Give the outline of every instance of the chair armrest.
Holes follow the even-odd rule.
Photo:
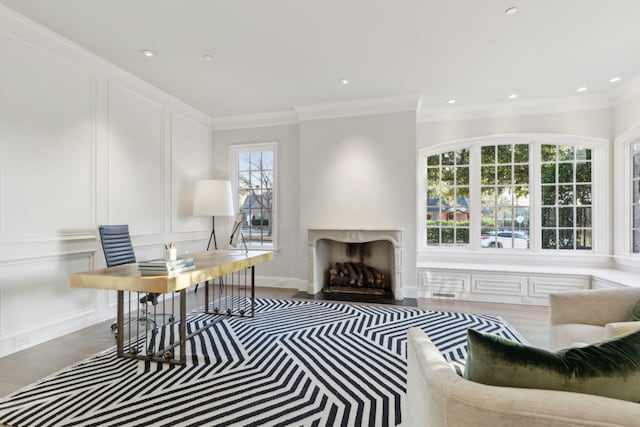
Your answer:
[[[605,327],[604,339],[609,339],[626,333],[635,331],[640,329],[640,321],[633,321],[629,322],[618,322],[608,323]]]
[[[630,316],[633,307],[640,296],[640,287],[628,288],[604,289],[569,291],[549,294],[549,316],[551,325],[564,324],[568,323],[589,324],[603,326],[608,323],[626,321]]]

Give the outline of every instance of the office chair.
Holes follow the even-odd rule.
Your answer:
[[[136,259],[129,232],[128,225],[100,225],[98,229],[107,267],[117,266],[125,264],[136,263]],[[144,304],[150,303],[157,306],[159,294],[153,293],[149,293],[140,298],[140,303]],[[147,321],[158,327],[157,322],[149,317],[149,311],[141,309],[142,316],[130,319],[129,322],[136,320],[143,322]],[[117,323],[111,325],[112,332],[117,329]],[[171,315],[160,313],[161,316],[169,315],[171,320]]]

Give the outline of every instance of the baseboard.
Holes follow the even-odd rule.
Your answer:
[[[263,287],[268,287],[289,289],[306,290],[307,288],[307,280],[300,279],[291,277],[284,277],[262,276],[256,276],[255,279],[256,286]]]

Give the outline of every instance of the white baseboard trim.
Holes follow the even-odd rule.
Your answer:
[[[257,287],[271,287],[275,288],[296,289],[304,292],[307,288],[307,280],[290,277],[257,276],[255,278],[255,283]]]

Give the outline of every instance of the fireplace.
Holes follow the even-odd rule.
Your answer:
[[[356,229],[350,228],[318,229],[308,229],[309,257],[309,282],[308,293],[312,295],[322,291],[337,293],[350,293],[388,298],[401,299],[402,269],[402,230],[397,228],[381,229]]]

